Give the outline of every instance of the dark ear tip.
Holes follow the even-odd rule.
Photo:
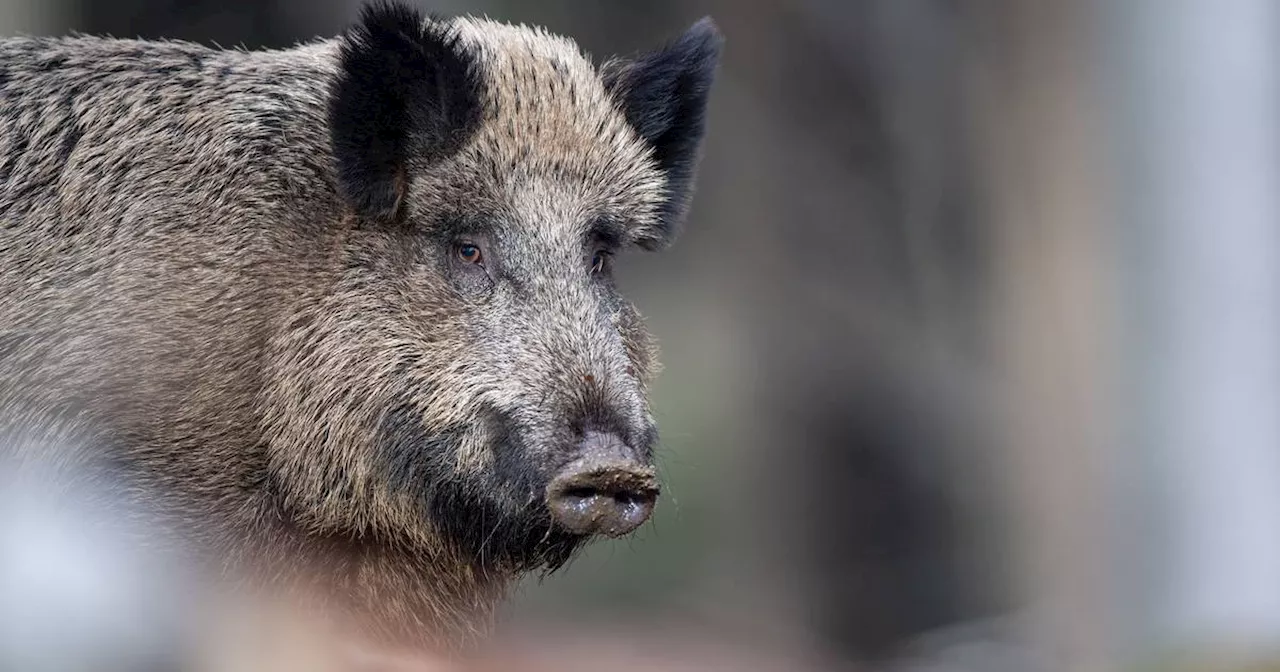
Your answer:
[[[693,24],[686,33],[688,35],[698,35],[706,42],[715,44],[717,46],[722,45],[724,41],[724,36],[718,25],[711,16],[704,16]]]
[[[693,24],[678,41],[687,53],[692,55],[708,69],[713,69],[718,62],[725,42],[725,37],[711,16],[706,16]]]

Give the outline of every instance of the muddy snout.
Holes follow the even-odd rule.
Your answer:
[[[598,534],[615,537],[630,533],[646,521],[652,513],[660,490],[653,467],[639,461],[631,450],[617,437],[609,434],[589,433],[582,443],[579,457],[568,464],[551,480],[546,492],[547,504],[555,521],[569,532],[585,535]]]

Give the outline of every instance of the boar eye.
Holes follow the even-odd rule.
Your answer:
[[[468,243],[464,243],[457,246],[456,251],[459,260],[468,264],[479,264],[483,261],[483,256],[480,248],[476,245]]]
[[[609,252],[603,250],[598,250],[594,255],[592,259],[591,272],[593,274],[597,274],[604,270]]]

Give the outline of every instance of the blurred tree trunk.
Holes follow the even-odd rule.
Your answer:
[[[728,460],[749,473],[737,498],[750,510],[735,512],[743,527],[723,549],[724,609],[798,624],[798,629],[771,635],[843,657],[884,659],[916,633],[991,613],[1003,604],[995,503],[988,496],[993,454],[978,427],[985,407],[984,330],[978,319],[984,284],[983,236],[967,197],[963,99],[959,90],[962,28],[948,6],[930,1],[791,2],[756,0],[720,5],[734,79],[721,92],[713,131],[740,142],[714,146],[720,160],[712,175],[735,188],[702,190],[700,206],[721,215],[716,270],[736,291],[738,320],[758,356],[750,395],[736,401],[744,441]],[[762,559],[746,567],[739,558]]]
[[[1086,3],[1024,3],[996,0],[975,3],[979,70],[975,72],[978,136],[983,152],[994,237],[993,320],[997,341],[1006,489],[1016,512],[1016,582],[1020,601],[1030,606],[1031,642],[1059,669],[1086,670],[1112,669],[1115,642],[1113,552],[1114,492],[1110,459],[1114,453],[1113,306],[1114,265],[1105,231],[1110,194],[1105,191],[1094,55],[1096,46]]]

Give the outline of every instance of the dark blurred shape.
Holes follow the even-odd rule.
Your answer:
[[[339,30],[347,16],[347,3],[334,0],[309,0],[304,3],[276,0],[74,0],[68,15],[75,17],[73,27],[81,32],[110,35],[123,38],[181,39],[232,47],[241,46],[252,49],[285,47]]]
[[[798,391],[790,406],[779,411],[794,421],[798,438],[810,446],[811,454],[797,466],[799,481],[805,483],[799,520],[802,533],[812,541],[797,567],[813,603],[816,630],[844,655],[882,657],[894,654],[907,636],[947,625],[971,615],[963,586],[963,568],[956,556],[964,538],[955,506],[947,499],[945,486],[930,470],[911,463],[921,444],[943,444],[949,438],[932,423],[918,421],[927,414],[924,401],[893,390],[891,384],[864,372],[855,380],[815,382],[807,393]]]

